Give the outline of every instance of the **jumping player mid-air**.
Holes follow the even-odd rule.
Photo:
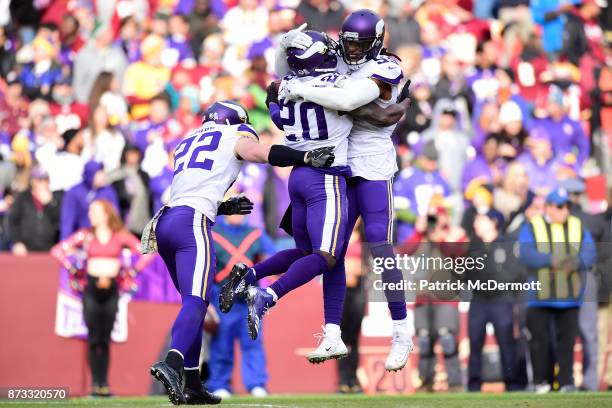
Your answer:
[[[143,253],[158,251],[165,263],[175,286],[182,296],[182,306],[173,326],[170,350],[164,360],[152,365],[151,374],[164,385],[172,404],[216,404],[221,401],[202,386],[199,374],[199,357],[202,339],[202,326],[209,301],[212,281],[215,274],[215,256],[211,230],[217,215],[226,214],[249,214],[253,204],[245,197],[234,197],[222,203],[224,195],[236,179],[244,161],[267,163],[277,166],[299,166],[307,164],[313,167],[329,167],[334,161],[333,147],[328,146],[308,151],[300,151],[281,145],[264,146],[259,144],[257,134],[250,125],[246,110],[240,105],[230,101],[214,103],[205,113],[202,127],[190,134],[176,147],[174,169],[170,201],[149,223],[143,233]],[[186,382],[183,390],[183,376]]]
[[[270,103],[269,107],[274,123],[287,133],[287,144],[291,146],[296,133],[309,134],[311,124],[326,127],[325,118],[341,123],[348,116],[368,121],[384,127],[397,123],[408,105],[408,99],[399,104],[390,104],[384,108],[373,102],[366,104],[361,100],[354,101],[343,106],[342,110],[350,111],[350,115],[337,114],[338,109],[323,109],[318,105],[302,100],[290,101],[281,97],[278,104]],[[301,32],[302,27],[298,30],[287,33],[281,41],[287,63],[293,74],[285,77],[282,84],[295,81],[325,90],[332,90],[342,86],[351,86],[355,81],[337,73],[337,59],[314,57],[318,54],[317,50],[322,50],[330,47],[329,39],[320,33],[310,32]],[[284,273],[293,262],[304,259],[302,240],[294,224],[305,221],[301,209],[296,210],[296,205],[302,205],[292,197],[293,231],[296,240],[297,248],[279,252],[277,255],[251,268],[241,264],[235,266],[226,285],[222,288],[220,298],[221,311],[230,310],[234,297],[244,293],[246,289],[256,281],[266,276]],[[339,326],[345,290],[345,282],[344,269],[335,267],[324,272],[324,282],[335,282],[334,290],[325,290],[325,304],[336,308],[332,310],[326,309],[326,323],[335,322],[330,329],[338,329],[333,339],[338,340],[322,354],[318,349],[308,355],[310,362],[321,362],[331,358],[340,358],[347,354],[346,346],[340,339],[340,331]],[[267,299],[263,308],[254,307],[249,315],[250,323],[258,323],[263,312],[274,304],[274,294],[278,296],[275,282],[269,289],[250,289],[251,294],[260,294],[252,302],[259,298]],[[310,265],[305,262],[301,263],[304,270],[300,272],[299,286],[306,283],[321,271],[310,269],[315,258],[311,256],[307,259]],[[338,259],[342,260],[346,247],[341,244],[342,237],[336,235],[331,236],[334,247],[332,264]],[[309,234],[322,228],[324,235],[326,226],[316,218],[306,221]],[[295,109],[310,109],[315,106],[325,112],[325,116],[318,115],[294,114]],[[321,210],[334,217],[334,207],[330,205],[321,205]],[[314,254],[320,253],[329,260],[329,253],[325,250],[319,250],[313,245]],[[306,179],[296,181],[304,188],[310,188]],[[340,154],[336,153],[336,164],[340,164]],[[288,272],[277,281],[281,282],[288,277]],[[331,279],[326,276],[331,273],[339,275]],[[318,63],[317,69],[308,68],[314,63]],[[345,231],[345,240],[350,236],[350,231]],[[293,123],[299,117],[300,122]],[[293,263],[293,274],[296,274]]]
[[[398,86],[404,75],[397,59],[381,51],[385,33],[384,21],[375,13],[365,9],[353,12],[345,19],[339,34],[339,49],[344,67],[339,68],[339,73],[346,73],[350,79],[331,89],[318,88],[302,82],[292,81],[283,84],[279,93],[289,100],[303,100],[321,105],[329,109],[348,111],[373,101],[382,108],[395,103],[399,95]],[[397,169],[395,148],[390,138],[395,126],[381,127],[356,117],[349,139],[348,160],[353,176],[348,182],[349,211],[346,244],[357,219],[361,215],[365,228],[365,237],[374,258],[394,258],[392,245],[393,233],[393,209],[392,180]],[[389,371],[396,371],[403,368],[413,347],[407,320],[405,296],[403,291],[385,291],[393,323],[392,346],[384,367]],[[338,325],[340,321],[342,306],[339,302],[341,297],[329,294],[330,291],[341,291],[342,281],[337,281],[344,273],[329,273],[324,276],[325,317],[326,321],[324,339],[315,353],[319,361],[333,357],[334,349],[343,347]],[[401,271],[395,267],[387,268],[382,274],[383,283],[399,283],[402,279]],[[300,28],[294,31],[294,41],[309,45]],[[277,74],[284,74],[283,58],[277,57]],[[335,267],[343,271],[344,265],[340,261]]]
[[[317,104],[304,101],[291,101],[280,99],[271,110],[271,116],[276,125],[285,131],[285,145],[300,150],[307,150],[324,146],[334,146],[335,166],[328,168],[295,167],[291,172],[288,187],[292,207],[291,226],[297,248],[281,251],[254,266],[258,279],[285,272],[281,277],[266,289],[247,286],[255,282],[253,274],[244,282],[239,290],[243,293],[247,287],[248,325],[251,338],[257,338],[263,314],[278,302],[284,295],[308,282],[316,276],[332,269],[343,246],[347,216],[346,177],[351,174],[347,162],[348,137],[354,121],[350,116],[342,116]],[[329,52],[327,38],[321,33],[309,31],[304,33],[313,43],[306,49],[290,48],[286,57],[294,73],[285,77],[283,82],[293,79],[325,88],[330,90],[341,77],[335,74],[337,62],[336,56]],[[222,291],[220,299],[221,311],[230,310],[234,297],[234,291]],[[246,266],[235,267],[230,276],[229,288],[246,274]]]

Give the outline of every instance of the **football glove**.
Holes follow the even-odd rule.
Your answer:
[[[402,88],[399,95],[398,94],[397,102],[400,103],[404,100],[410,97],[410,93],[409,89],[411,82],[412,81],[408,79],[407,81]]]
[[[279,81],[275,81],[270,83],[270,84],[266,89],[267,94],[266,97],[265,103],[269,110],[269,108],[271,103],[273,103],[278,104],[279,94],[279,89],[280,83]]]
[[[225,201],[220,204],[216,215],[233,215],[238,214],[243,215],[250,214],[253,208],[253,204],[247,197],[243,196],[235,196],[237,197],[232,197]]]
[[[291,48],[298,48],[304,50],[308,49],[312,45],[312,41],[311,37],[302,32],[308,27],[306,22],[299,27],[288,32],[281,36],[280,45],[284,50]]]
[[[328,146],[315,149],[308,152],[306,156],[307,163],[314,167],[319,167],[317,168],[326,167],[330,167],[334,161],[335,157],[333,150],[336,148],[333,146]]]
[[[283,99],[292,100],[296,100],[301,97],[300,91],[301,83],[296,77],[287,81],[282,81],[279,91],[279,98]]]

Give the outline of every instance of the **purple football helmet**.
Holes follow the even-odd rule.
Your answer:
[[[366,9],[362,9],[352,13],[347,17],[342,25],[339,35],[340,45],[340,52],[345,62],[350,65],[360,65],[370,60],[377,58],[382,48],[385,31],[384,21],[378,14]]]
[[[246,123],[250,123],[248,114],[245,108],[237,103],[229,100],[227,101],[219,101],[210,106],[204,113],[202,123],[211,122],[211,121],[222,125],[236,125]]]
[[[336,71],[337,59],[332,52],[329,39],[325,34],[314,31],[305,31],[304,33],[311,37],[313,43],[308,49],[304,50],[292,47],[287,49],[287,62],[292,71],[297,75],[301,77],[306,76],[315,76]]]

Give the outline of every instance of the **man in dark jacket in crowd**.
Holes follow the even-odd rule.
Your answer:
[[[490,322],[493,326],[501,360],[503,380],[507,391],[516,391],[522,387],[518,384],[516,342],[513,332],[515,319],[514,314],[515,293],[504,290],[484,290],[474,289],[468,315],[468,336],[470,340],[470,352],[468,368],[468,391],[480,391],[483,380],[482,369],[483,348],[486,337],[486,325]],[[470,282],[487,282],[491,280],[500,283],[517,282],[520,278],[516,260],[512,253],[512,242],[500,234],[500,230],[503,226],[504,222],[503,216],[497,211],[491,209],[488,213],[475,215],[473,226],[475,235],[470,246],[470,258],[483,260],[483,269],[475,268],[468,270],[466,276]]]
[[[58,240],[61,197],[61,192],[50,192],[48,175],[39,167],[32,169],[30,188],[16,197],[9,213],[9,234],[13,244],[12,249],[13,254],[20,256],[25,255],[29,252],[41,252],[48,251]]]

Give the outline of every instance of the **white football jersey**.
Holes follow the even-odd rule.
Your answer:
[[[243,124],[235,125],[219,125],[214,122],[206,122],[202,127],[189,134],[176,148],[175,152],[174,175],[171,187],[169,207],[182,206],[188,206],[200,212],[214,223],[218,207],[222,201],[225,194],[237,178],[243,162],[237,158],[234,152],[235,145],[238,139],[245,136],[257,138],[257,134],[250,125]]]
[[[369,180],[388,180],[397,172],[395,149],[391,137],[396,125],[382,128],[371,124],[364,120],[355,119],[349,139],[348,154],[348,160],[353,176],[360,176]],[[383,55],[367,62],[355,70],[350,70],[348,65],[339,57],[338,71],[346,74],[353,78],[373,78],[392,85],[392,98],[388,100],[377,98],[374,102],[383,108],[396,103],[399,92],[399,84],[403,77],[401,67],[395,58]]]
[[[348,137],[353,125],[353,119],[348,115],[338,115],[337,111],[330,110],[312,102],[307,102],[301,99],[294,101],[288,101],[284,99],[279,99],[281,125],[285,133],[284,145],[297,150],[307,151],[317,148],[329,146],[335,146],[335,158],[333,166],[347,166]],[[304,82],[308,82],[311,86],[322,87],[334,87],[345,76],[335,73],[311,77],[298,78]],[[290,74],[282,80],[285,81],[297,77]]]

